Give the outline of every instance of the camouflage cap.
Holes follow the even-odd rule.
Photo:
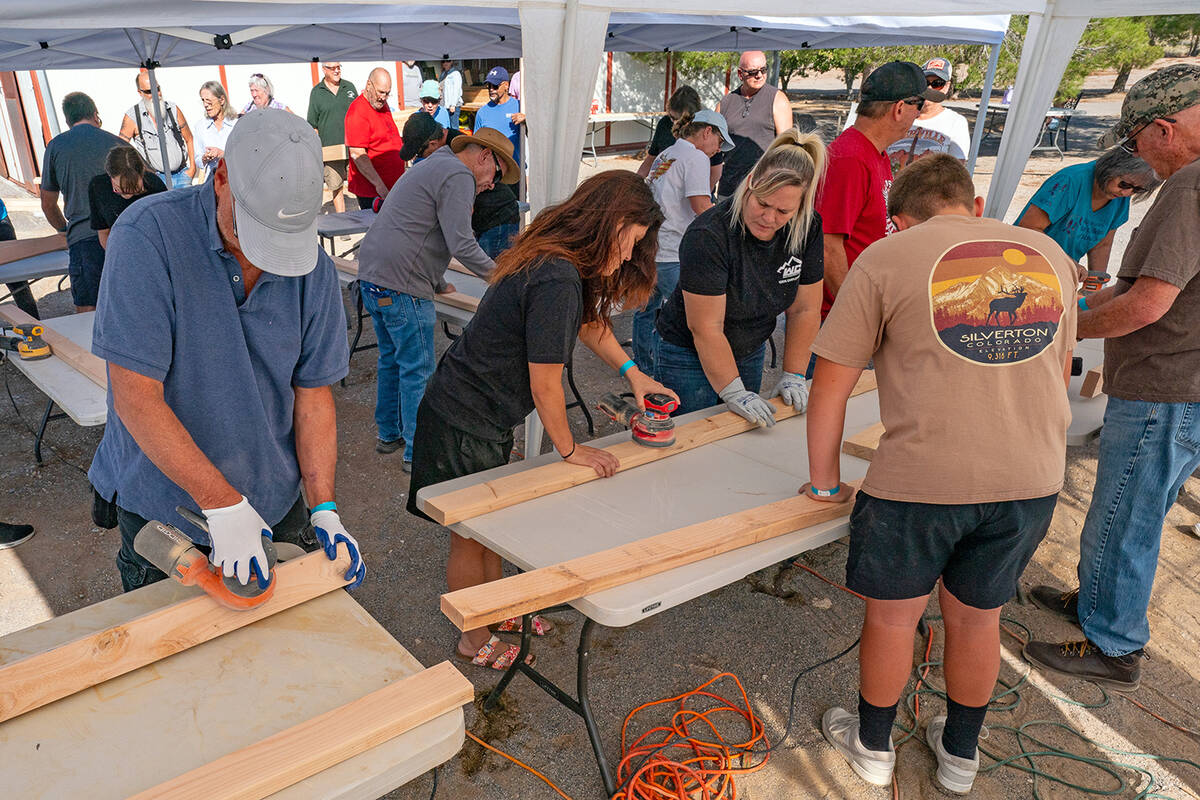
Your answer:
[[[1128,92],[1122,106],[1122,114],[1118,123],[1099,139],[1099,146],[1104,150],[1117,144],[1144,125],[1156,119],[1163,118],[1200,103],[1200,65],[1176,64],[1157,71],[1137,82]]]

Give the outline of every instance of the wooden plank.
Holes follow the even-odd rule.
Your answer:
[[[446,660],[430,668],[401,679],[345,705],[341,706],[135,795],[129,800],[260,800],[474,700],[474,686]]]
[[[445,493],[425,500],[425,511],[433,519],[443,525],[448,525],[594,480],[599,478],[591,467],[556,462]],[[723,412],[676,428],[676,444],[665,448],[652,448],[629,441],[603,448],[619,458],[618,473],[753,429],[754,425],[733,412]],[[850,396],[855,396],[876,389],[874,371],[865,371]],[[777,421],[796,416],[794,408],[773,397],[770,402],[775,409]]]
[[[0,265],[7,264],[27,258],[46,253],[67,249],[66,235],[59,233],[35,238],[20,239],[0,242]]]
[[[455,291],[455,292],[436,294],[434,299],[447,305],[474,312],[478,309],[480,299],[465,293]],[[357,278],[358,272],[357,262],[335,256],[331,256],[337,270],[347,275]]]
[[[335,161],[348,160],[348,148],[343,144],[324,146],[322,149],[322,157],[324,162]]]
[[[1103,369],[1101,365],[1092,369],[1087,372],[1081,385],[1080,396],[1084,398],[1094,398],[1103,392]]]
[[[798,496],[670,531],[558,564],[441,595],[442,612],[461,630],[470,630],[591,594],[847,515],[853,507],[852,497],[841,503],[820,502],[805,496]]]
[[[452,257],[447,268],[452,271],[471,276],[478,277],[458,260]]]
[[[51,347],[54,356],[67,363],[85,376],[98,386],[104,389],[108,388],[107,370],[105,361],[82,347],[64,335],[56,331],[45,323],[34,319],[13,304],[2,304],[0,308],[0,317],[12,324],[30,324],[41,325],[44,329],[42,337]]]
[[[198,589],[192,597],[121,624],[97,631],[50,649],[6,663],[0,659],[0,723],[14,717],[249,624],[345,585],[343,576],[351,561],[343,548],[337,561],[330,561],[321,550],[276,566],[277,586],[273,597],[261,606],[244,611],[226,609]]]
[[[871,461],[878,448],[880,441],[885,429],[881,422],[876,424],[844,440],[842,448],[843,453],[868,461]]]

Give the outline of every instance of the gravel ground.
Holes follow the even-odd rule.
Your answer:
[[[591,688],[597,720],[611,761],[617,761],[623,717],[641,703],[687,691],[726,670],[740,677],[772,743],[778,745],[789,716],[789,694],[794,675],[851,645],[859,631],[861,602],[797,568],[776,567],[626,628],[597,630]],[[91,526],[85,470],[103,429],[81,429],[66,420],[50,423],[48,464],[33,466],[31,429],[46,399],[7,364],[0,369],[18,411],[0,394],[0,519],[33,522],[40,532],[29,544],[0,553],[0,635],[112,596],[121,591],[113,561],[119,536]],[[354,597],[424,664],[448,658],[456,632],[438,611],[447,536],[444,530],[405,514],[407,480],[396,458],[373,453],[374,358],[368,352],[354,357],[346,387],[335,387],[339,413],[339,499],[346,521],[362,545],[371,572]],[[1151,617],[1155,637],[1136,700],[1170,720],[1195,728],[1200,697],[1198,647],[1200,586],[1195,577],[1198,542],[1187,531],[1200,517],[1200,483],[1193,477],[1167,521]],[[740,798],[885,798],[889,791],[863,785],[822,740],[818,720],[826,707],[854,703],[857,666],[854,653],[807,674],[799,683],[789,736],[763,769],[737,780]],[[1102,708],[1083,708],[1101,698],[1094,685],[1034,675],[1021,684],[1017,708],[989,715],[990,735],[984,745],[1000,755],[1017,753],[1013,737],[1000,728],[1040,720],[1071,724],[1102,745],[1200,761],[1200,738],[1177,733],[1115,694]],[[507,710],[490,720],[469,709],[468,723],[502,748],[546,774],[574,799],[600,798],[603,794],[582,724],[528,681],[517,679],[508,693]],[[1094,482],[1096,445],[1069,450],[1067,483],[1049,535],[1023,578],[1026,584],[1072,581],[1078,534]],[[439,798],[540,798],[557,796],[528,773],[471,745],[441,769]],[[1087,148],[1120,108],[1111,99],[1085,100],[1068,159],[1032,159],[1013,207],[1015,213],[1044,178],[1065,164],[1096,156]],[[1200,769],[1109,755],[1059,729],[1043,727],[1033,734],[1081,754],[1138,764],[1150,771],[1168,798],[1200,797]],[[536,646],[541,670],[562,686],[572,686],[579,615],[568,611],[552,615],[560,631]],[[904,797],[940,797],[929,780],[933,758],[921,740],[900,746],[897,777]],[[975,797],[1030,798],[1034,789],[1026,772],[1000,768],[977,779]],[[1033,607],[1013,602],[1004,615],[1042,637],[1067,638],[1076,631]],[[576,370],[582,393],[591,401],[615,385],[610,372],[579,347]],[[801,555],[800,561],[836,582],[844,579],[845,543],[836,542]],[[1041,758],[1039,767],[1074,782],[1114,791],[1114,779],[1083,765]],[[46,232],[34,202],[1,185],[21,237]],[[39,301],[47,317],[70,313],[70,296],[43,280]],[[1025,674],[1016,638],[1006,637],[1002,679],[1014,684]],[[386,796],[397,800],[429,797],[431,782],[426,776]],[[994,159],[994,142],[979,163],[977,184],[985,192]],[[1081,792],[1042,781],[1039,789],[1045,798],[1082,797]],[[1138,774],[1119,769],[1131,786],[1114,796],[1133,797],[1145,784]],[[481,692],[495,683],[493,673],[464,667]],[[602,168],[635,168],[636,160],[601,159]],[[920,717],[942,712],[941,700],[926,698]],[[630,320],[626,314],[615,321],[618,337],[628,339]],[[934,623],[931,659],[940,657],[941,629]],[[574,434],[587,438],[581,414],[570,413]],[[730,740],[745,734],[731,719],[721,729]],[[940,670],[931,669],[928,685],[941,686]],[[916,660],[924,658],[923,641],[913,643]],[[596,435],[616,430],[604,419]],[[439,329],[438,352],[449,344]]]

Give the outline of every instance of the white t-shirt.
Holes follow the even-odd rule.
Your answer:
[[[887,152],[893,163],[893,168],[897,170],[915,158],[929,153],[947,153],[960,160],[965,161],[970,148],[970,134],[966,118],[954,111],[944,108],[936,115],[926,119],[917,119],[904,137],[890,146]]]
[[[696,196],[710,197],[710,159],[687,140],[679,139],[674,144],[660,152],[653,162],[647,179],[655,199],[663,211],[665,218],[658,235],[657,262],[679,262],[679,242],[687,228],[697,215],[693,210],[688,198]]]

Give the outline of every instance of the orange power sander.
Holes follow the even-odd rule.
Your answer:
[[[647,394],[644,399],[645,407],[644,411],[634,403],[630,394],[619,395],[611,392],[602,397],[597,408],[615,421],[631,430],[632,441],[650,447],[669,447],[675,443],[675,425],[669,414],[678,408],[678,401],[668,395],[660,393]]]
[[[222,606],[235,610],[248,610],[261,605],[273,596],[276,582],[274,568],[277,558],[276,546],[268,536],[262,536],[262,543],[268,562],[269,576],[265,585],[259,583],[253,573],[248,584],[242,585],[235,576],[225,577],[183,532],[171,525],[151,520],[137,533],[134,540],[134,550],[173,579],[185,585],[197,585]],[[177,511],[188,520],[207,531],[207,521],[201,516],[181,506]]]

